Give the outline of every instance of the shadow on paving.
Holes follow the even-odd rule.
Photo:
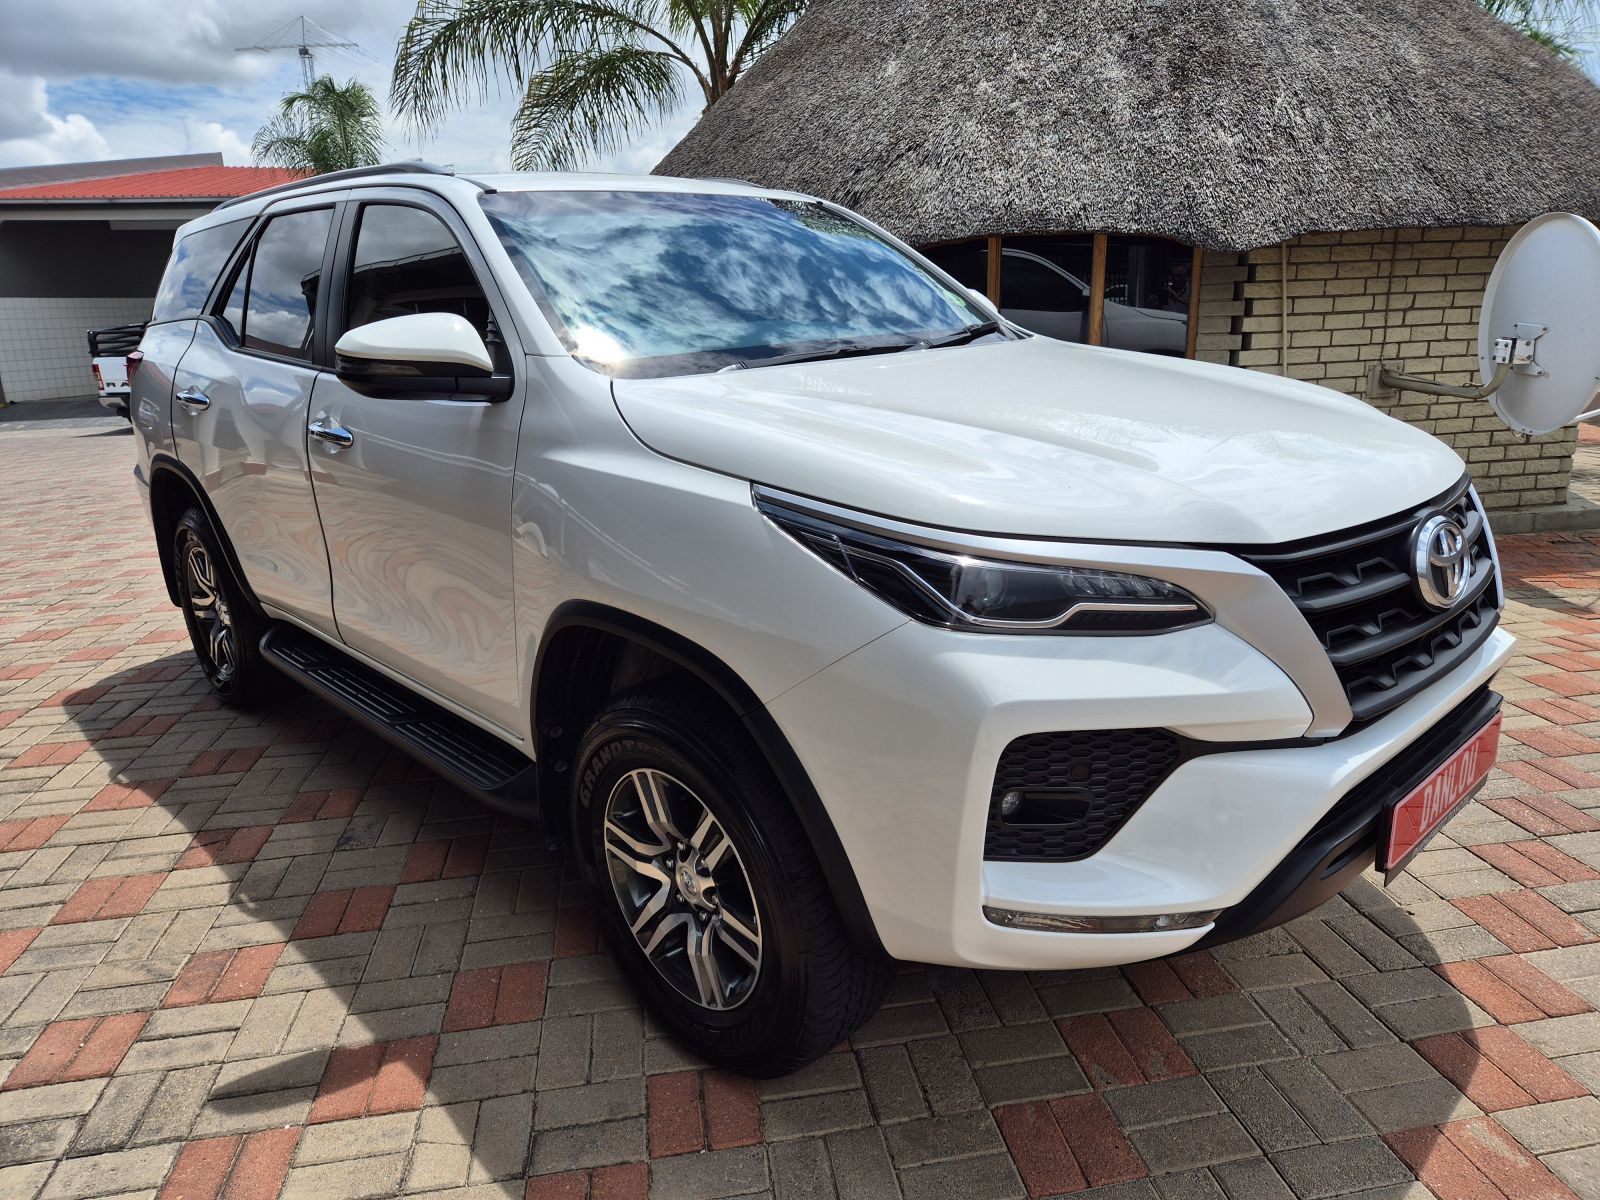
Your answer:
[[[250,714],[223,709],[211,698],[187,649],[82,685],[65,700],[83,737],[120,770],[78,816],[81,840],[116,841],[98,874],[146,881],[151,938],[118,960],[100,1013],[150,1012],[108,1089],[148,1090],[141,1103],[194,1105],[188,1141],[293,1129],[291,1195],[417,1190],[649,1161],[660,1194],[742,1195],[810,1169],[800,1149],[814,1144],[839,1173],[838,1139],[874,1129],[883,1187],[913,1194],[1050,1195],[1168,1175],[1248,1197],[1279,1195],[1274,1169],[1298,1194],[1335,1195],[1407,1183],[1426,1164],[1461,1158],[1438,1126],[1482,1114],[1461,1092],[1497,1069],[1467,1030],[1495,1022],[1431,968],[1439,957],[1421,923],[1369,879],[1294,925],[1206,954],[1118,969],[1021,975],[907,966],[885,1008],[841,1050],[793,1078],[744,1087],[755,1134],[717,1145],[712,1082],[668,1088],[701,1066],[646,1023],[595,939],[593,916],[531,828],[487,812],[313,697],[297,692]],[[74,921],[116,914],[116,892],[93,878],[61,910]],[[708,1142],[721,1184],[685,1173]],[[670,1129],[686,1111],[705,1127],[677,1146]],[[121,1148],[79,1136],[72,1155]]]
[[[466,1175],[475,1181],[518,1177],[526,1170],[549,968],[555,949],[562,866],[526,824],[489,812],[313,697],[289,686],[279,702],[244,714],[212,700],[186,645],[181,652],[82,685],[66,700],[84,739],[112,762],[128,762],[77,817],[125,827],[101,871],[65,903],[52,925],[122,916],[118,892],[136,880],[151,896],[136,915],[173,914],[152,922],[155,943],[119,963],[104,1006],[151,1011],[111,1087],[135,1088],[140,1070],[193,1071],[189,1095],[167,1097],[198,1105],[190,1140],[303,1125],[302,1159],[312,1130],[323,1129],[317,1159],[373,1154],[375,1145],[408,1148],[421,1137],[471,1155]],[[572,908],[574,978],[616,990],[609,961],[596,956],[588,911]],[[125,739],[159,731],[154,744],[130,756]],[[90,826],[83,835],[104,841],[106,831]],[[108,1148],[78,1144],[74,1154]]]
[[[117,421],[131,431],[131,427],[126,421],[102,406],[94,395],[72,399],[16,402],[0,405],[0,432],[7,427],[37,426],[41,423],[70,421],[76,424],[87,421]]]

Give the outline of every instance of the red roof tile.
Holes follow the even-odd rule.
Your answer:
[[[0,189],[0,200],[125,199],[218,199],[240,196],[302,177],[302,173],[279,167],[205,166],[138,173]]]

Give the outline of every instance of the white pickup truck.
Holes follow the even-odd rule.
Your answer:
[[[127,355],[137,350],[146,326],[144,322],[87,331],[87,341],[99,400],[102,405],[126,419],[129,415],[130,388],[128,378]]]

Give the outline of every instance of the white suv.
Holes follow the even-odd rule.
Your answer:
[[[523,175],[475,179],[405,163],[318,178],[233,202],[182,228],[132,380],[139,467],[167,581],[214,688],[230,704],[259,702],[286,673],[492,806],[540,820],[550,840],[570,842],[621,964],[658,1018],[704,1058],[756,1075],[794,1070],[846,1037],[880,1001],[896,959],[1007,969],[1096,967],[1167,956],[1261,930],[1311,908],[1366,868],[1395,869],[1480,783],[1493,756],[1499,701],[1487,685],[1510,652],[1492,536],[1457,455],[1437,441],[1346,396],[1262,375],[1027,336],[889,234],[827,202],[722,180]]]

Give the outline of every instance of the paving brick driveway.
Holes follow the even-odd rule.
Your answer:
[[[216,707],[193,668],[181,620],[165,599],[132,482],[127,431],[78,426],[0,435],[0,1114],[0,1198],[126,1195],[238,1200],[414,1194],[576,1200],[658,1196],[1014,1197],[1079,1193],[1097,1198],[1464,1197],[1600,1197],[1600,567],[1600,538],[1508,539],[1504,547],[1522,653],[1500,682],[1510,701],[1504,759],[1483,797],[1387,892],[1368,880],[1296,925],[1211,954],[1120,970],[1023,976],[907,967],[888,1006],[851,1043],[796,1077],[760,1085],[701,1069],[646,1023],[595,940],[593,918],[562,869],[525,827],[475,809],[410,762],[305,696],[247,717]]]

